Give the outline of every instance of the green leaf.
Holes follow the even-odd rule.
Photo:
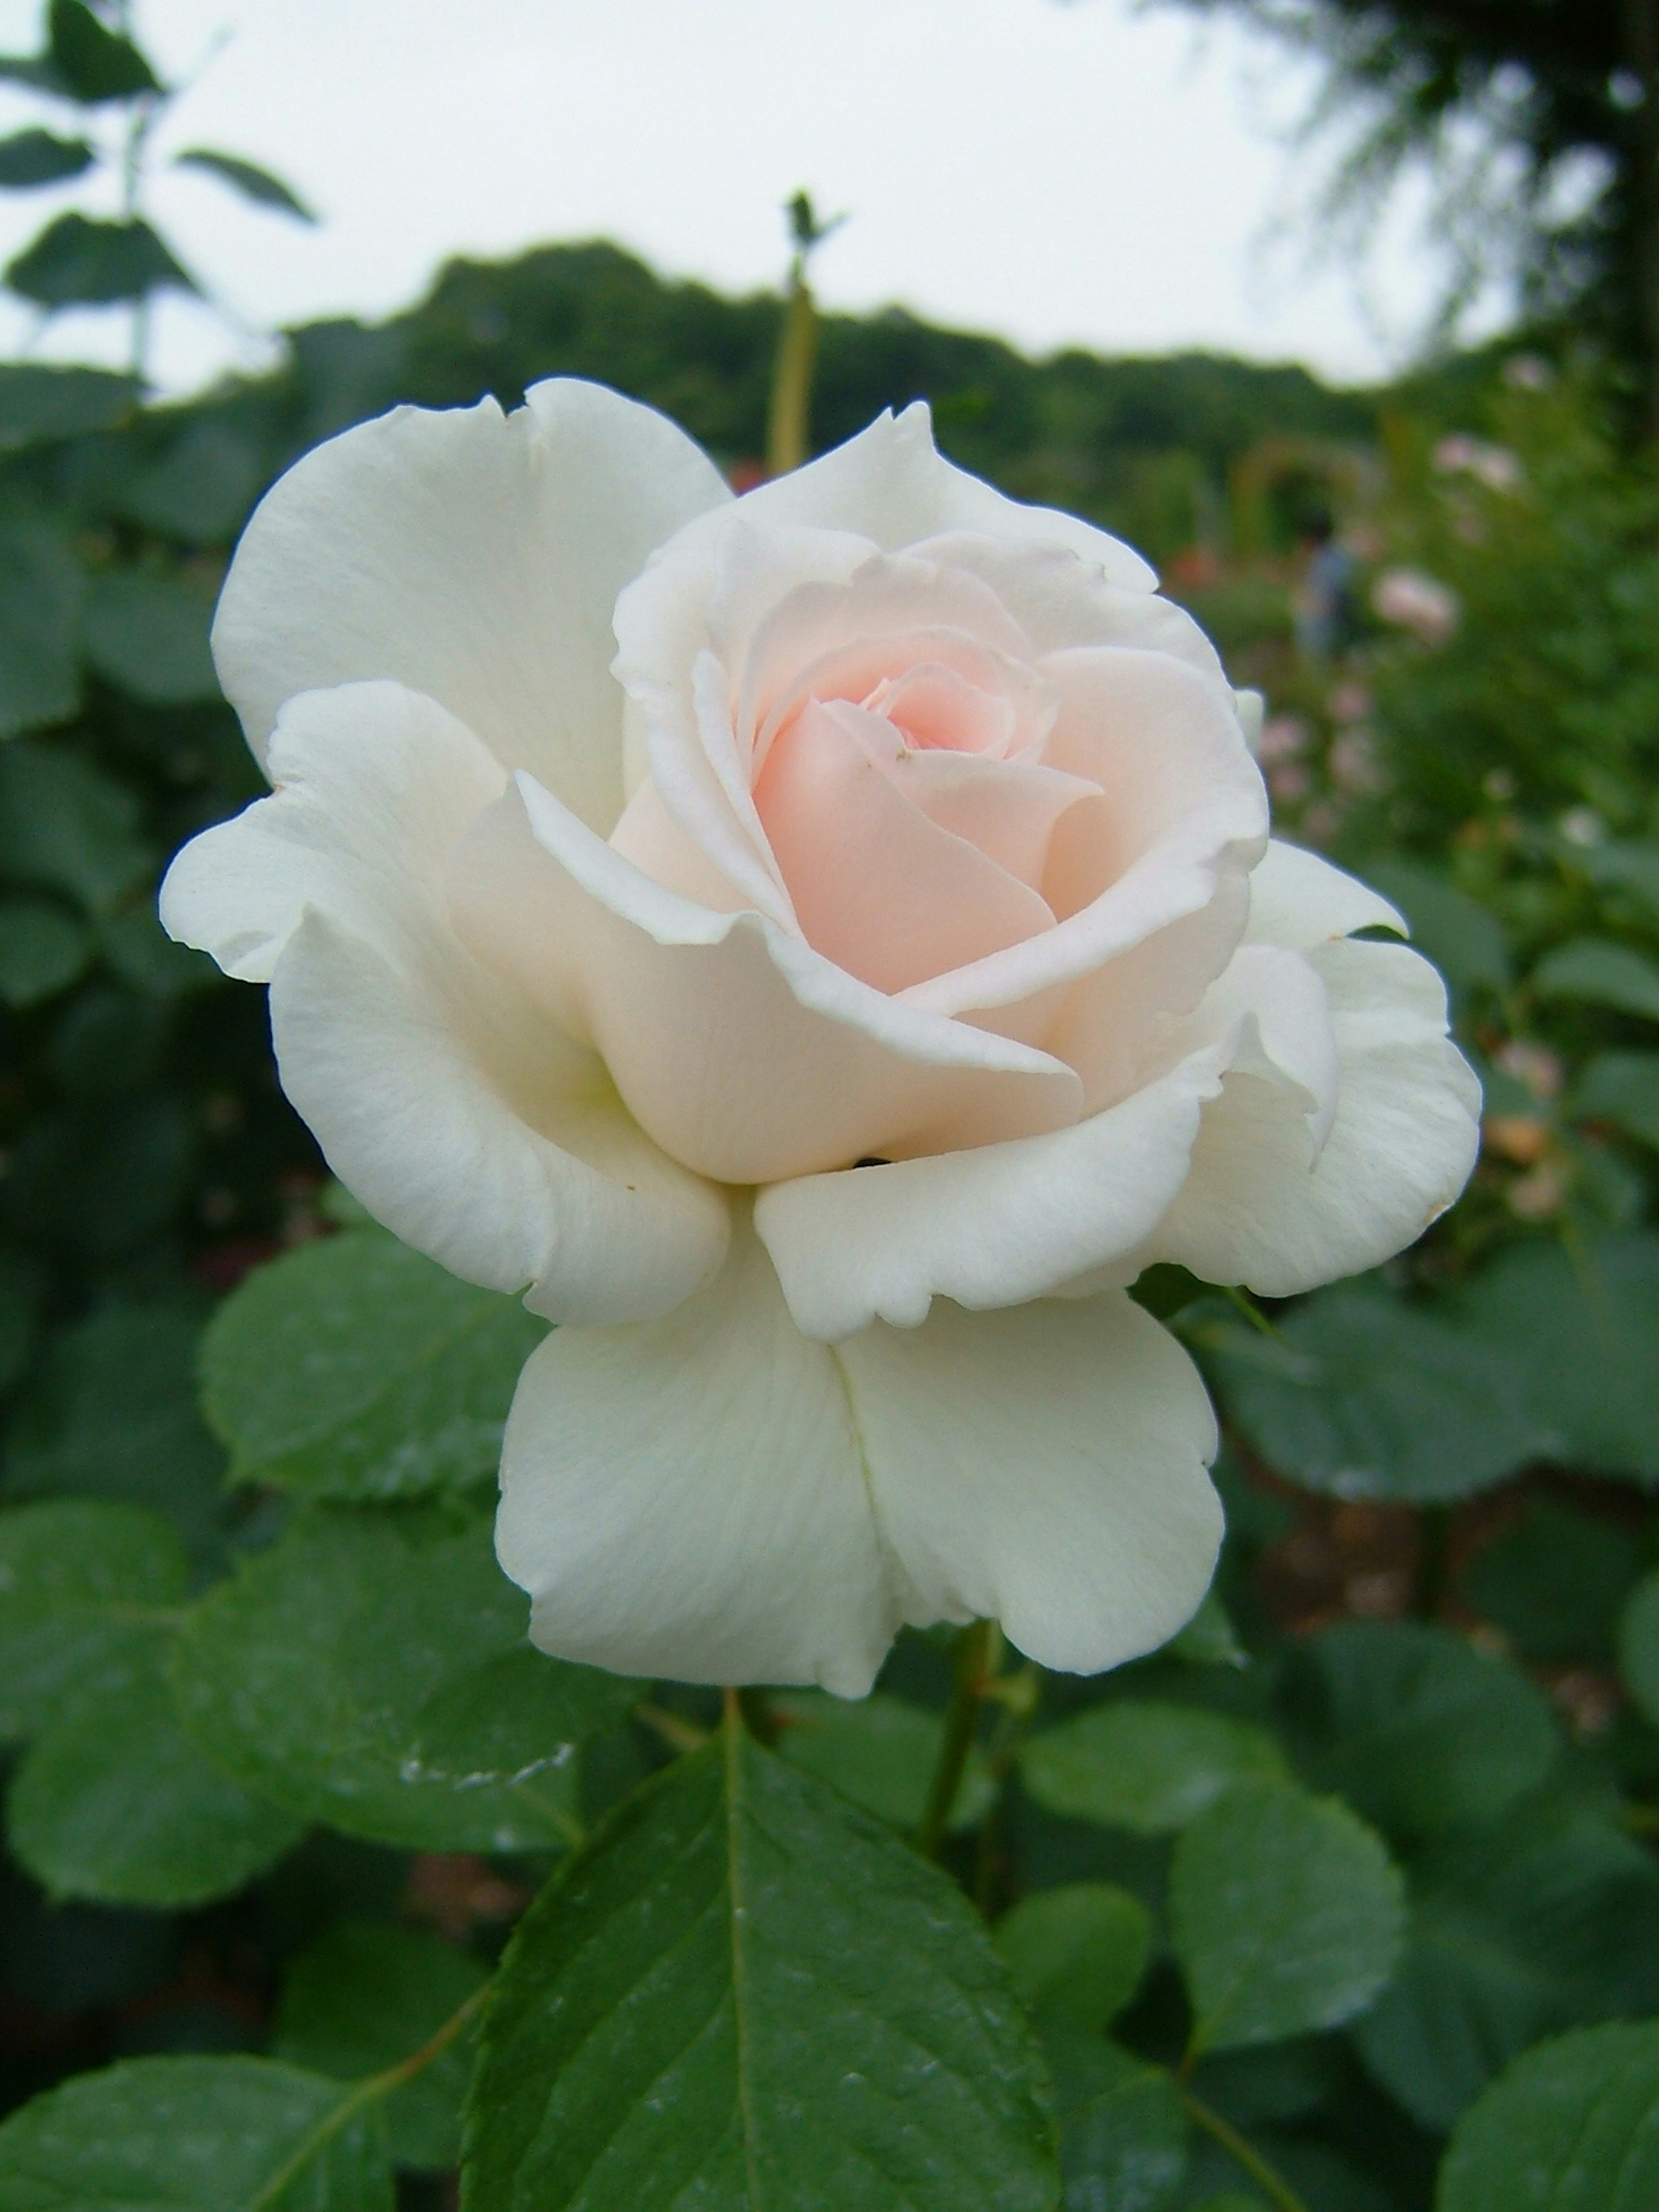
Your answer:
[[[5,267],[4,281],[17,295],[50,310],[133,301],[166,287],[194,293],[200,289],[152,227],[142,219],[102,221],[70,212],[58,216]]]
[[[74,981],[85,969],[92,951],[90,937],[83,924],[63,908],[42,899],[0,900],[0,1001],[15,1008],[25,1008],[57,994]]]
[[[288,1973],[274,2025],[273,2055],[316,2073],[346,2081],[382,2072],[426,2043],[489,1978],[481,1961],[432,1936],[379,1923],[338,1923],[297,1959]],[[469,2049],[459,2040],[390,2098],[386,2107],[388,2142],[394,2163],[416,2168],[448,2168],[459,2160],[461,2110],[472,2062]]]
[[[1189,2165],[1189,2128],[1178,2091],[1168,2073],[1100,2037],[1073,2033],[1047,2035],[1044,2046],[1054,2075],[1062,2124],[1061,2156],[1066,2212],[1164,2212],[1176,2200]]]
[[[116,569],[94,576],[88,593],[82,634],[88,660],[100,676],[140,701],[154,705],[184,705],[219,700],[221,693],[209,646],[211,603],[203,593],[178,579]]]
[[[0,139],[0,189],[29,189],[50,185],[84,173],[97,159],[94,149],[86,139],[65,139],[43,129],[31,127]]]
[[[1583,939],[1571,941],[1548,954],[1532,975],[1532,988],[1540,997],[1563,999],[1603,1006],[1659,1021],[1659,966],[1632,947],[1613,940]]]
[[[857,1701],[807,1691],[779,1694],[771,1702],[782,1724],[778,1747],[784,1755],[870,1813],[907,1832],[916,1827],[923,1815],[943,1737],[943,1717],[879,1692]],[[982,1753],[970,1752],[951,1820],[953,1830],[977,1826],[995,1796],[995,1784]]]
[[[510,1945],[489,2003],[469,2106],[463,2202],[473,2212],[532,2203],[539,2212],[612,2204],[642,2212],[690,2202],[769,2212],[819,2204],[842,2212],[948,2212],[992,2203],[1002,2212],[1050,2212],[1058,2191],[1036,2051],[985,1933],[957,1887],[872,1820],[732,1729],[637,1791],[533,1905]]]
[[[320,1514],[300,1519],[272,1549],[243,1562],[194,1609],[175,1652],[175,1682],[185,1724],[208,1756],[254,1794],[354,1834],[412,1849],[514,1850],[557,1846],[571,1835],[574,1748],[616,1725],[641,1695],[641,1684],[544,1657],[525,1642],[527,1601],[495,1566],[487,1524],[453,1537],[385,1515]]]
[[[1346,1807],[1281,1784],[1254,1783],[1237,1786],[1185,1829],[1177,1841],[1171,1873],[1171,1918],[1175,1948],[1186,1977],[1194,2014],[1192,2049],[1217,2051],[1273,2041],[1339,2025],[1364,2011],[1384,1987],[1398,1955],[1404,1923],[1403,1885],[1379,1837]]]
[[[1480,1547],[1462,1577],[1466,1603],[1502,1630],[1523,1656],[1547,1663],[1610,1661],[1615,1621],[1641,1575],[1645,1554],[1638,1537],[1609,1520],[1576,1510],[1542,1496],[1528,1502],[1521,1516]]]
[[[1151,1955],[1153,1931],[1150,1912],[1137,1896],[1115,1885],[1086,1881],[1042,1890],[1023,1899],[996,1924],[995,1939],[1018,1995],[1032,2014],[1081,2029],[1102,2029],[1127,2005],[1139,1988]]]
[[[1559,1754],[1559,1739],[1547,1700],[1522,1674],[1451,1632],[1419,1622],[1339,1623],[1287,1648],[1279,1670],[1279,1705],[1306,1771],[1320,1788],[1339,1790],[1368,1818],[1392,1833],[1414,1838],[1493,1818],[1541,1783]]]
[[[1351,1498],[1389,1498],[1419,1503],[1461,1498],[1496,1482],[1546,1449],[1548,1439],[1522,1395],[1510,1348],[1474,1334],[1454,1308],[1415,1304],[1370,1281],[1318,1291],[1283,1318],[1277,1342],[1231,1326],[1201,1345],[1213,1360],[1219,1392],[1229,1413],[1270,1467],[1309,1488]]]
[[[223,424],[210,422],[191,423],[161,457],[116,484],[113,501],[121,515],[159,533],[195,545],[219,544],[234,537],[264,486],[267,470],[264,456],[247,440]]]
[[[1191,1664],[1238,1668],[1249,1665],[1249,1660],[1225,1607],[1215,1590],[1212,1588],[1187,1626],[1176,1634],[1167,1648],[1170,1655]]]
[[[1445,879],[1419,866],[1390,856],[1365,864],[1364,877],[1400,909],[1410,927],[1413,945],[1437,968],[1457,993],[1480,988],[1498,991],[1507,989],[1513,977],[1504,927],[1496,915]]]
[[[152,906],[147,900],[143,905],[106,921],[99,933],[99,949],[112,971],[135,990],[158,1000],[173,1000],[215,982],[220,971],[206,954],[167,938]]]
[[[392,2212],[394,2197],[377,2106],[355,2107],[339,2084],[268,2059],[238,2057],[143,2058],[75,2077],[15,2112],[0,2127],[0,2201],[9,2212]]]
[[[150,874],[154,854],[137,832],[141,811],[131,792],[77,755],[28,741],[0,748],[0,874],[13,883],[65,895],[94,915],[107,912]]]
[[[77,635],[83,588],[83,574],[56,524],[44,519],[13,514],[0,519],[0,738],[70,719],[79,707],[81,694]]]
[[[88,368],[0,362],[0,449],[9,450],[81,435],[123,422],[138,404],[141,386],[134,377]]]
[[[1510,2058],[1542,2036],[1608,2016],[1659,2011],[1659,1866],[1595,1808],[1571,1800],[1545,1798],[1516,1808],[1490,1829],[1464,1835],[1419,1860],[1407,1948],[1389,1986],[1352,2033],[1368,2069],[1424,2127],[1444,2132]]]
[[[281,210],[306,223],[314,225],[319,219],[284,182],[265,169],[242,158],[201,148],[192,148],[174,156],[174,166],[196,167],[218,177],[250,201]]]
[[[1462,1302],[1470,1325],[1487,1344],[1501,1347],[1516,1366],[1550,1456],[1590,1469],[1651,1482],[1659,1479],[1659,1235],[1641,1232],[1610,1237],[1569,1252],[1553,1240],[1518,1246],[1504,1254],[1474,1280]]]
[[[503,1427],[520,1370],[547,1329],[515,1299],[471,1286],[379,1230],[361,1230],[316,1242],[255,1272],[220,1309],[203,1340],[203,1401],[208,1419],[232,1452],[232,1478],[343,1502],[410,1498],[494,1478]]]
[[[248,1795],[206,1761],[181,1732],[165,1676],[166,1632],[131,1626],[62,1700],[14,1776],[8,1807],[9,1838],[18,1859],[52,1895],[161,1908],[193,1905],[239,1889],[298,1842],[303,1824]]]
[[[1599,845],[1571,849],[1571,863],[1600,888],[1620,890],[1634,895],[1656,913],[1659,913],[1659,844],[1610,840]]]
[[[1125,1700],[1092,1707],[1026,1741],[1020,1754],[1021,1778],[1032,1797],[1049,1812],[1150,1835],[1180,1830],[1239,1784],[1284,1778],[1287,1769],[1276,1743],[1260,1729],[1200,1707]]]
[[[1659,1053],[1622,1051],[1601,1054],[1588,1064],[1572,1093],[1570,1109],[1575,1119],[1607,1121],[1649,1145],[1659,1149]]]
[[[1609,2024],[1584,2029],[1526,2053],[1461,2121],[1446,2156],[1437,2196],[1437,2212],[1648,2212],[1659,2199],[1659,2021],[1641,2025]]]
[[[135,1612],[178,1606],[188,1585],[188,1560],[177,1535],[161,1517],[131,1505],[76,1500],[13,1507],[0,1513],[0,1739],[13,1740],[35,1733],[77,1682],[99,1671],[106,1656],[128,1635]]]
[[[0,1249],[0,1391],[9,1390],[25,1370],[33,1344],[40,1288],[39,1276],[31,1263],[18,1254]]]
[[[47,13],[47,54],[57,84],[76,100],[89,105],[160,91],[162,88],[144,56],[130,39],[110,30],[82,0],[51,0]]]
[[[1646,1576],[1635,1588],[1626,1607],[1619,1627],[1619,1655],[1622,1674],[1632,1698],[1647,1721],[1659,1728],[1659,1571]]]

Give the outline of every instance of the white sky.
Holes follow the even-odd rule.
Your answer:
[[[1271,246],[1274,222],[1307,210],[1312,169],[1282,136],[1308,88],[1281,51],[1223,25],[1200,34],[1184,15],[1138,15],[1121,0],[137,0],[140,33],[167,72],[197,79],[158,131],[150,210],[191,267],[233,306],[243,327],[228,332],[197,306],[167,301],[158,315],[155,368],[175,389],[261,354],[254,332],[329,314],[379,317],[414,300],[448,254],[503,255],[537,242],[606,235],[664,269],[739,289],[776,282],[786,258],[781,204],[799,185],[852,219],[818,258],[817,287],[828,307],[864,309],[896,301],[947,325],[996,331],[1038,353],[1072,341],[1111,353],[1206,345],[1263,358],[1299,357],[1339,380],[1376,374],[1401,360],[1433,291],[1431,252],[1402,216],[1362,281],[1352,268],[1309,266],[1305,226]],[[276,169],[325,216],[318,231],[252,210],[200,174],[167,173],[166,155],[195,143],[244,155]],[[34,342],[42,356],[118,359],[125,342],[115,316],[66,315]],[[0,256],[9,257],[49,213],[109,191],[100,185],[0,200]],[[0,0],[0,44],[14,52],[34,45],[39,0]],[[0,348],[33,337],[29,317],[0,303]],[[24,99],[0,89],[0,131],[33,118]]]

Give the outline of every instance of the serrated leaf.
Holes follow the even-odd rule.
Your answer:
[[[88,368],[10,362],[0,363],[0,449],[11,449],[69,438],[114,426],[131,414],[141,397],[139,383],[131,376]]]
[[[463,2203],[475,2212],[532,2202],[539,2211],[612,2203],[641,2212],[694,2201],[759,2212],[833,2205],[837,2212],[958,2212],[964,2203],[995,2203],[1001,2212],[1050,2212],[1059,2195],[1036,2054],[990,1943],[957,1887],[872,1820],[734,1729],[640,1790],[532,1906],[511,1943],[487,2008],[467,2120]]]
[[[9,2212],[393,2212],[392,2187],[378,2106],[352,2107],[340,2085],[272,2060],[238,2057],[142,2058],[76,2076],[24,2106],[0,2125],[0,2200]]]
[[[0,876],[17,885],[62,893],[94,915],[107,912],[150,873],[155,856],[138,832],[140,809],[130,791],[76,754],[24,740],[0,748]]]
[[[641,1684],[546,1658],[526,1644],[527,1601],[499,1571],[484,1523],[459,1536],[439,1535],[390,1516],[322,1514],[300,1520],[273,1548],[244,1563],[194,1609],[176,1647],[174,1679],[185,1724],[209,1757],[255,1795],[354,1834],[412,1849],[508,1850],[557,1847],[571,1835],[574,1751],[581,1741],[614,1727],[641,1694]]]
[[[1398,1955],[1404,1924],[1404,1887],[1380,1838],[1348,1808],[1282,1784],[1249,1782],[1235,1788],[1183,1830],[1176,1844],[1171,1874],[1171,1930],[1193,2007],[1192,2050],[1218,2051],[1269,2042],[1340,2025],[1364,2011],[1384,1987]]]
[[[1480,1546],[1463,1573],[1461,1589],[1466,1604],[1505,1632],[1515,1650],[1528,1659],[1559,1664],[1575,1661],[1601,1664],[1611,1659],[1614,1624],[1642,1573],[1645,1548],[1633,1534],[1607,1519],[1577,1511],[1548,1497],[1529,1499],[1521,1516]]]
[[[274,2056],[343,2082],[377,2074],[398,2063],[434,2035],[489,1978],[482,1962],[435,1936],[383,1923],[343,1921],[296,1959],[286,1977],[273,2030]],[[416,2168],[453,2167],[459,2155],[461,2110],[471,2065],[471,2048],[459,2040],[387,2100],[387,2139],[394,2163]]]
[[[1150,1913],[1138,1896],[1113,1884],[1088,1882],[1067,1884],[1036,1892],[1017,1903],[996,1924],[994,1935],[1018,1994],[1034,2015],[1077,2028],[1101,2030],[1132,2001],[1151,1957],[1153,1929]]]
[[[1465,1638],[1425,1623],[1339,1622],[1287,1648],[1279,1669],[1279,1704],[1306,1773],[1321,1788],[1339,1790],[1365,1815],[1391,1833],[1413,1838],[1492,1819],[1543,1781],[1559,1753],[1560,1741],[1548,1702],[1515,1668],[1475,1650]]]
[[[781,1725],[778,1747],[785,1756],[887,1823],[908,1832],[917,1826],[923,1815],[943,1737],[943,1717],[878,1692],[857,1701],[807,1692],[781,1693],[771,1701]],[[982,1753],[974,1749],[969,1753],[951,1818],[952,1830],[977,1826],[995,1796],[995,1784]]]
[[[62,992],[82,973],[92,953],[91,938],[83,923],[60,907],[41,899],[0,900],[0,1001],[16,1009],[30,1006]]]
[[[1650,1019],[1659,1019],[1659,966],[1631,946],[1613,940],[1582,938],[1560,946],[1546,957],[1531,976],[1532,988],[1540,996],[1596,1005]]]
[[[165,1675],[166,1634],[128,1626],[100,1654],[98,1664],[63,1696],[13,1778],[8,1804],[8,1830],[14,1854],[52,1894],[112,1904],[178,1909],[234,1892],[290,1849],[302,1834],[303,1822],[252,1797],[207,1761],[181,1732]]]
[[[499,1461],[503,1425],[520,1369],[547,1329],[515,1299],[468,1285],[381,1231],[370,1228],[321,1240],[257,1270],[220,1309],[203,1340],[204,1410],[232,1452],[232,1479],[342,1501],[412,1498],[493,1478]]]
[[[72,211],[58,216],[5,267],[4,281],[15,294],[50,310],[133,301],[167,287],[195,294],[199,288],[152,227],[142,219],[94,220]]]
[[[1437,2212],[1648,2212],[1659,2199],[1659,2021],[1639,2025],[1611,2024],[1586,2028],[1527,2052],[1460,2122],[1444,2160],[1436,2198]]]
[[[1586,1066],[1571,1095],[1571,1109],[1575,1119],[1607,1121],[1649,1145],[1659,1149],[1659,1053],[1621,1051],[1600,1054]]]
[[[109,29],[82,0],[50,0],[47,14],[47,54],[57,85],[70,96],[87,105],[161,91],[161,83],[143,55],[130,38]]]
[[[0,520],[0,738],[69,719],[80,705],[81,683],[76,643],[83,586],[83,574],[57,526],[46,518],[14,514]]]
[[[1062,2126],[1060,2153],[1066,2212],[1164,2212],[1176,2201],[1188,2166],[1190,2131],[1178,2090],[1168,2073],[1097,2035],[1046,2033],[1044,2047],[1054,2072]]]
[[[188,1585],[189,1562],[175,1532],[160,1516],[125,1504],[76,1500],[16,1506],[0,1512],[0,1739],[15,1740],[35,1734],[77,1683],[100,1670],[106,1656],[127,1635],[135,1613],[179,1605]]]
[[[309,225],[316,224],[318,218],[283,180],[259,166],[244,159],[204,148],[191,148],[174,156],[174,166],[194,167],[218,177],[250,201],[283,211]]]
[[[1632,1593],[1620,1620],[1618,1641],[1620,1668],[1626,1687],[1641,1713],[1655,1726],[1659,1728],[1659,1571],[1644,1577]]]
[[[97,159],[94,149],[86,139],[65,139],[43,129],[31,127],[0,138],[0,189],[30,189],[51,185],[84,173]]]
[[[1288,1771],[1278,1747],[1263,1730],[1202,1707],[1127,1700],[1093,1707],[1027,1741],[1020,1754],[1021,1777],[1029,1793],[1049,1812],[1152,1836],[1177,1831],[1241,1783],[1285,1778]]]
[[[211,603],[203,592],[176,579],[128,570],[111,570],[92,579],[82,626],[86,658],[99,675],[136,698],[152,705],[185,705],[219,700],[221,694],[209,644]]]
[[[1205,1342],[1227,1411],[1270,1467],[1307,1487],[1348,1498],[1385,1498],[1421,1503],[1460,1498],[1490,1486],[1547,1449],[1551,1437],[1524,1399],[1510,1349],[1473,1331],[1455,1308],[1414,1304],[1373,1283],[1355,1283],[1315,1293],[1282,1320],[1277,1343],[1231,1327]]]

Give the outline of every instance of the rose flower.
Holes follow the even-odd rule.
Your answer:
[[[1212,647],[1131,550],[1071,516],[1014,504],[939,456],[920,406],[741,498],[663,417],[594,386],[541,384],[521,410],[397,411],[314,450],[273,489],[248,525],[214,629],[217,665],[274,793],[184,849],[163,887],[166,927],[238,977],[267,982],[281,1080],[343,1184],[410,1245],[560,1323],[525,1368],[506,1434],[497,1547],[548,1651],[642,1674],[867,1689],[899,1625],[991,1616],[1044,1666],[1093,1672],[1158,1646],[1199,1603],[1219,1540],[1212,1413],[1191,1360],[1127,1289],[1152,1261],[1278,1297],[1376,1264],[1417,1237],[1460,1190],[1475,1155],[1479,1088],[1448,1037],[1439,979],[1406,947],[1352,934],[1399,920],[1380,897],[1310,854],[1274,842],[1243,716]]]

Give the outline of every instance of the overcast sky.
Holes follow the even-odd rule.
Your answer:
[[[1139,15],[1123,0],[137,0],[140,31],[170,76],[194,80],[160,131],[150,207],[187,262],[234,307],[242,329],[226,332],[198,307],[169,301],[159,318],[155,368],[173,387],[198,381],[228,360],[256,361],[259,330],[335,313],[377,317],[413,301],[448,254],[501,255],[543,240],[609,235],[664,269],[739,289],[777,281],[786,256],[780,204],[800,185],[850,222],[822,252],[817,281],[825,304],[860,310],[896,301],[946,324],[999,332],[1039,353],[1073,341],[1111,353],[1206,345],[1266,358],[1299,357],[1337,379],[1361,379],[1396,364],[1431,295],[1434,269],[1412,220],[1399,221],[1361,290],[1352,268],[1308,266],[1305,225],[1311,166],[1285,141],[1308,87],[1279,48],[1175,14]],[[197,143],[246,155],[278,170],[325,217],[316,231],[248,208],[198,174],[167,173],[167,155]],[[45,355],[112,358],[123,343],[110,318],[76,315],[35,341]],[[0,252],[8,256],[70,191],[7,197],[0,210]],[[13,51],[34,44],[38,0],[0,0],[0,41]],[[24,340],[27,319],[0,305],[0,343]],[[0,91],[0,130],[25,119],[25,102]]]

